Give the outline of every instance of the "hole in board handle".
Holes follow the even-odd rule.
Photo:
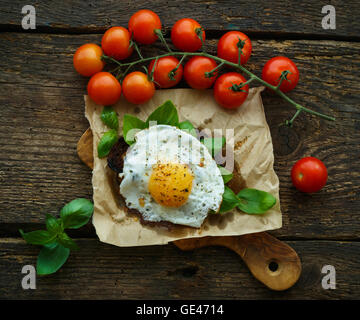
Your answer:
[[[275,261],[271,261],[268,265],[269,270],[272,272],[276,272],[278,270],[279,266],[277,262]]]

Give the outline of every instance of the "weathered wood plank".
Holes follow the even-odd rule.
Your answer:
[[[70,254],[69,259],[59,272],[53,275],[37,278],[37,290],[25,290],[21,289],[22,267],[27,264],[35,265],[39,248],[25,244],[21,239],[0,239],[0,267],[2,274],[0,281],[0,298],[11,299],[170,299],[341,299],[360,299],[360,272],[358,266],[360,255],[360,246],[359,242],[313,241],[300,241],[288,242],[299,254],[302,260],[303,270],[299,281],[291,288],[283,292],[275,292],[268,289],[252,277],[247,268],[235,253],[225,248],[210,247],[188,252],[181,251],[172,245],[129,248],[120,248],[103,244],[95,240],[78,240],[81,250]],[[333,265],[336,270],[336,290],[324,290],[321,285],[322,276],[321,270],[324,265]]]
[[[41,0],[33,4],[36,9],[36,22],[38,30],[46,31],[75,32],[101,32],[110,26],[119,25],[127,26],[130,16],[139,9],[150,8],[158,13],[166,30],[170,30],[174,22],[181,18],[190,17],[199,21],[206,30],[223,30],[237,28],[253,34],[262,34],[273,33],[273,37],[288,35],[292,36],[343,37],[353,37],[359,39],[360,27],[359,17],[360,13],[360,8],[357,0],[345,1],[336,0],[321,3],[309,0],[297,1],[252,1],[248,0],[236,1],[214,1],[200,0],[189,2],[184,0],[176,1],[113,1],[109,0],[95,1],[68,0],[59,2],[52,0]],[[19,0],[0,2],[0,21],[2,29],[6,30],[11,27],[21,31],[21,9],[25,4]],[[326,15],[321,13],[322,7],[329,4],[333,5],[336,10],[336,30],[324,30],[321,24],[322,18]]]
[[[288,56],[296,61],[301,73],[299,86],[289,95],[301,103],[305,103],[316,110],[336,116],[338,121],[331,123],[303,114],[291,130],[278,126],[285,118],[290,118],[293,112],[281,99],[266,92],[263,95],[267,118],[271,129],[275,151],[275,169],[280,179],[280,192],[284,221],[284,227],[273,233],[279,237],[338,239],[358,239],[360,234],[360,221],[357,217],[359,211],[360,165],[359,149],[360,135],[360,110],[358,105],[360,90],[358,81],[360,61],[360,44],[335,41],[289,41],[257,40],[253,42],[254,52],[248,67],[259,74],[262,66],[268,58],[279,54]],[[20,224],[44,222],[44,213],[56,214],[63,204],[76,197],[91,197],[91,173],[76,157],[76,142],[88,125],[84,115],[83,95],[87,80],[76,74],[72,65],[72,54],[78,46],[86,42],[99,42],[102,35],[58,35],[3,33],[0,37],[0,46],[2,50],[0,85],[0,177],[0,235],[14,236]],[[329,170],[329,180],[327,185],[320,193],[312,195],[301,194],[292,187],[289,174],[292,164],[298,159],[310,155],[323,159]],[[208,42],[209,51],[215,53],[216,40]],[[159,47],[144,50],[146,55],[156,52]],[[95,235],[89,226],[90,237]]]

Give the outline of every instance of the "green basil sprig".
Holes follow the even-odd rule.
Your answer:
[[[238,204],[239,206],[239,200],[234,192],[227,186],[225,186],[225,189],[223,195],[223,199],[220,208],[219,213],[225,213],[231,210],[237,206]]]
[[[240,200],[239,206],[237,206],[240,210],[249,214],[262,214],[271,208],[276,204],[276,199],[274,196],[267,192],[255,189],[247,188],[240,191],[237,196]]]
[[[145,122],[132,115],[126,114],[124,115],[123,124],[123,136],[125,141],[130,145],[135,142],[134,136],[137,131],[142,129],[149,128],[150,122],[153,121],[159,124],[165,125],[178,126],[179,122],[177,110],[172,101],[169,100],[165,102],[151,113]]]
[[[62,208],[60,212],[60,217],[64,228],[77,229],[85,225],[88,221],[93,211],[93,204],[89,200],[81,198],[73,200]]]
[[[101,116],[100,116],[103,123],[111,129],[113,129],[117,131],[119,127],[119,124],[118,117],[114,109],[110,106],[105,106],[102,111]]]
[[[51,274],[57,271],[67,260],[71,250],[77,250],[78,246],[75,241],[70,238],[65,232],[64,229],[77,229],[87,224],[93,213],[94,208],[92,203],[88,199],[79,198],[70,202],[63,207],[60,212],[60,218],[56,218],[49,214],[46,215],[46,230],[39,230],[25,233],[20,229],[19,231],[21,235],[28,244],[41,245],[43,246],[37,258],[37,274],[42,275]]]
[[[66,262],[68,258],[71,250],[67,248],[56,242],[54,243],[44,245],[39,254],[37,260],[37,265],[36,269],[38,275],[45,275],[54,273],[61,268],[62,265]]]
[[[212,156],[213,157],[220,152],[225,144],[226,140],[225,137],[213,137],[209,138],[204,138],[200,140],[206,147]]]
[[[102,158],[108,155],[111,149],[115,144],[118,140],[118,134],[117,132],[119,127],[119,123],[117,115],[114,109],[110,106],[105,106],[102,111],[100,118],[105,125],[111,129],[105,133],[99,141],[97,150],[98,152],[98,158]]]
[[[233,173],[228,170],[225,168],[219,165],[218,166],[219,170],[220,168],[220,172],[222,176],[224,183],[225,184],[229,182],[233,177]]]
[[[179,123],[178,126],[179,129],[183,130],[192,135],[195,137],[197,137],[197,133],[196,130],[191,122],[187,120],[184,121]]]
[[[219,213],[225,213],[235,208],[236,207],[242,211],[249,214],[263,214],[274,206],[276,202],[276,198],[272,195],[264,191],[248,188],[241,190],[237,195],[227,186],[225,186],[225,190],[223,196],[223,200],[220,208]]]
[[[150,127],[149,126],[150,121],[154,121],[158,124],[174,126],[178,126],[179,121],[178,116],[177,110],[172,101],[168,100],[165,102],[155,110],[151,113],[146,121],[146,127]]]
[[[118,140],[118,135],[116,130],[112,129],[108,131],[103,135],[98,144],[98,149],[97,147],[98,153],[98,157],[101,158],[102,158],[108,155],[111,149],[115,144]]]
[[[146,123],[134,116],[127,114],[124,115],[123,124],[123,136],[126,143],[130,145],[134,143],[135,141],[135,135],[138,131],[146,128]]]

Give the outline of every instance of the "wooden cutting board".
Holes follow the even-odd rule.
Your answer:
[[[194,238],[174,241],[173,243],[182,250],[191,250],[207,246],[224,246],[236,252],[244,261],[255,278],[272,290],[286,290],[296,283],[301,273],[301,263],[296,251],[283,242],[265,232],[256,233],[238,236],[228,236],[210,237]],[[91,129],[87,129],[78,142],[77,147],[77,152],[79,157],[89,168],[93,168],[93,137]]]

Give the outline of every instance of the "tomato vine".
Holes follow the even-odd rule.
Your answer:
[[[169,56],[181,56],[180,64],[186,57],[193,56],[201,56],[210,58],[220,63],[215,69],[209,72],[209,75],[224,65],[232,67],[239,70],[250,77],[245,84],[244,82],[243,85],[248,84],[253,81],[256,81],[273,91],[281,97],[291,105],[296,108],[296,112],[292,119],[285,122],[286,124],[291,126],[295,119],[301,112],[305,112],[322,118],[331,121],[335,121],[335,118],[331,116],[323,114],[303,106],[293,100],[287,95],[280,90],[280,86],[281,82],[276,86],[274,86],[265,81],[247,69],[242,65],[238,63],[236,64],[226,60],[210,54],[206,52],[184,52],[170,51],[160,55],[149,57],[144,58],[144,57],[134,61],[125,63],[121,63],[115,59],[105,55],[102,55],[102,59],[106,61],[110,61],[118,65],[117,70],[126,67],[126,72],[130,71],[130,68],[138,64],[144,63],[153,60]],[[280,81],[284,80],[285,77],[282,77]],[[166,40],[163,37],[163,39],[166,44]],[[122,73],[123,77],[126,73]],[[168,44],[166,47],[168,48]]]
[[[229,31],[220,38],[218,45],[217,55],[213,55],[205,51],[204,45],[206,37],[205,31],[198,22],[190,18],[184,18],[177,21],[171,29],[171,40],[175,49],[170,48],[163,33],[160,19],[153,11],[145,9],[134,13],[129,21],[129,30],[123,27],[112,27],[105,32],[101,42],[101,48],[93,43],[80,47],[74,55],[74,66],[79,73],[85,76],[92,76],[98,78],[98,86],[89,94],[91,98],[98,98],[98,104],[106,104],[108,95],[119,96],[119,91],[128,92],[130,82],[133,86],[136,78],[138,91],[133,96],[143,93],[141,88],[149,87],[149,82],[155,83],[161,88],[175,86],[181,78],[179,69],[185,59],[190,58],[184,67],[184,77],[189,86],[196,89],[204,89],[213,86],[220,89],[218,72],[225,65],[235,69],[237,76],[230,73],[222,76],[223,84],[218,93],[223,103],[218,103],[225,108],[239,108],[248,95],[248,84],[255,81],[274,92],[297,110],[290,120],[284,122],[291,127],[295,119],[303,112],[317,116],[327,120],[334,121],[334,117],[315,111],[296,102],[286,94],[297,86],[299,78],[299,72],[295,64],[289,58],[280,56],[270,59],[265,65],[260,77],[247,69],[244,65],[250,57],[252,49],[251,41],[247,35],[238,31]],[[158,39],[161,41],[167,52],[150,57],[144,57],[138,44],[151,44]],[[142,74],[140,82],[139,74],[127,75],[131,68],[140,64],[145,70],[146,75]],[[113,63],[117,66],[109,72],[104,72],[99,76],[94,74],[102,70],[105,62]],[[134,50],[137,54],[138,60],[124,63],[120,61],[131,55]],[[107,81],[113,74],[122,87],[120,91],[117,84]],[[147,99],[151,99],[155,89],[144,93]],[[151,68],[143,64],[150,61]],[[132,79],[131,81],[124,81],[125,76],[127,80]],[[123,83],[127,85],[123,89]]]

